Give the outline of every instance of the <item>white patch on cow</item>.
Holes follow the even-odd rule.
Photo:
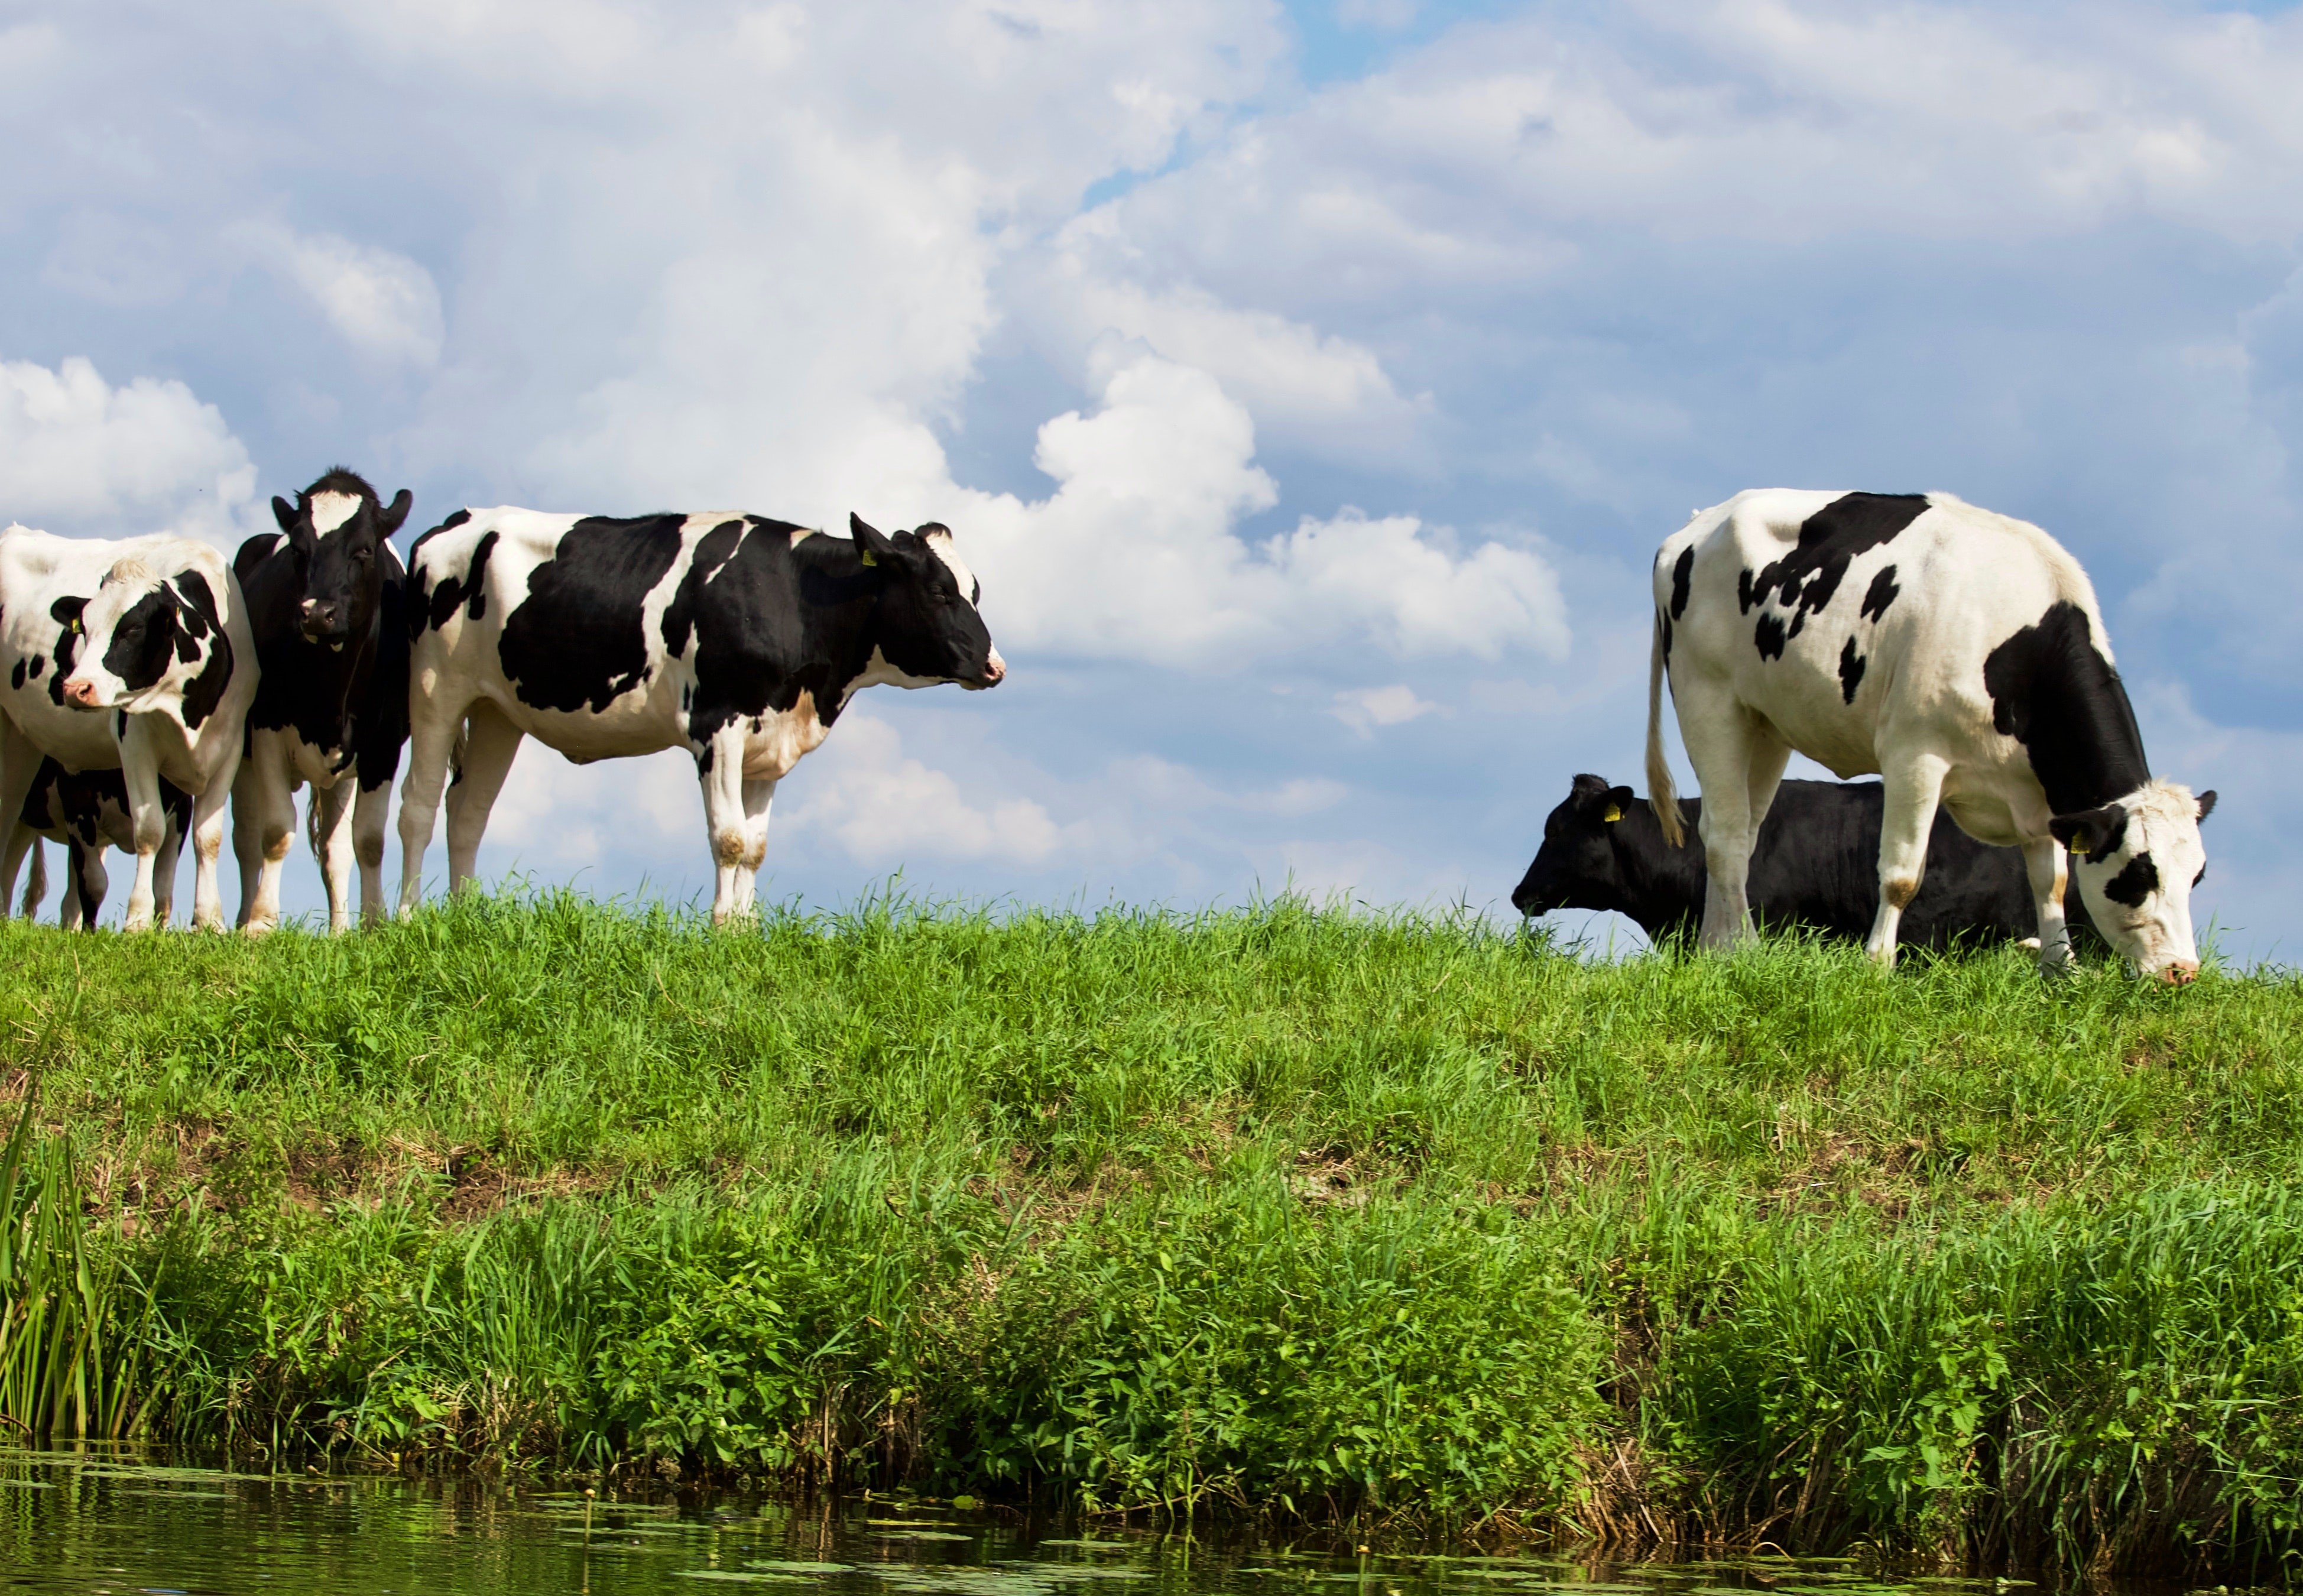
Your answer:
[[[742,770],[746,779],[780,781],[804,757],[823,743],[829,730],[821,721],[812,692],[803,688],[790,710],[754,719],[755,733],[746,739]]]
[[[791,546],[796,548],[801,542],[809,537],[822,535],[819,529],[804,528],[796,528],[790,532],[789,540]]]
[[[961,595],[973,603],[977,590],[975,576],[957,553],[954,540],[949,531],[935,531],[925,535],[924,540],[950,570],[957,580]]]
[[[864,671],[848,684],[840,700],[843,706],[858,692],[868,687],[882,685],[893,685],[912,688],[948,684],[957,680],[952,678],[929,678],[915,676],[893,665],[876,645]]]
[[[358,512],[362,502],[359,495],[330,491],[311,495],[307,505],[315,536],[324,536],[346,523]]]

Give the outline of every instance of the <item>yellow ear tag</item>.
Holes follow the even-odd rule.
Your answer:
[[[1603,815],[1603,823],[1613,823],[1620,821],[1623,812],[1620,806],[1610,804]]]
[[[2086,838],[2076,838],[2070,846],[2071,851],[2075,855],[2083,856],[2090,850]]]
[[[862,565],[868,567],[876,567],[876,556],[871,550],[859,543],[857,546]]]

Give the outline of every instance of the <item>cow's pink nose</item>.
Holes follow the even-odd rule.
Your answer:
[[[1006,669],[1003,659],[995,650],[990,654],[981,683],[983,688],[996,687],[1005,678]]]
[[[84,680],[75,678],[67,680],[63,689],[65,697],[73,704],[84,707],[97,708],[97,691],[94,684]]]
[[[2191,984],[2197,979],[2199,967],[2196,960],[2175,960],[2162,968],[2161,978],[2170,984],[2179,986]]]

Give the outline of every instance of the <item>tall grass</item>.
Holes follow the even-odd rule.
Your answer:
[[[144,1361],[126,1414],[168,1433],[273,1454],[683,1471],[1037,1494],[1092,1506],[1484,1519],[1626,1539],[1767,1538],[1823,1550],[1864,1541],[1964,1559],[2261,1570],[2303,1549],[2302,1003],[2288,977],[2216,972],[2177,992],[2093,971],[2049,986],[2015,953],[1913,962],[1883,980],[1855,955],[1807,944],[1594,967],[1475,922],[1322,913],[1289,900],[1231,914],[983,916],[882,903],[843,917],[773,916],[750,934],[553,896],[464,902],[350,940],[70,937],[9,925],[0,952],[22,976],[0,1000],[0,1068],[33,1068],[80,1161],[70,1237],[105,1264]]]

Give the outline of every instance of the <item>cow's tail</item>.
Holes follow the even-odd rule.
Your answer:
[[[1684,830],[1663,739],[1661,714],[1665,665],[1663,617],[1658,612],[1651,637],[1646,754],[1646,774],[1650,803],[1666,843],[1675,849],[1683,844]]]
[[[35,834],[30,846],[30,871],[21,901],[21,915],[27,919],[35,917],[46,894],[47,887],[45,851],[40,839]]]

